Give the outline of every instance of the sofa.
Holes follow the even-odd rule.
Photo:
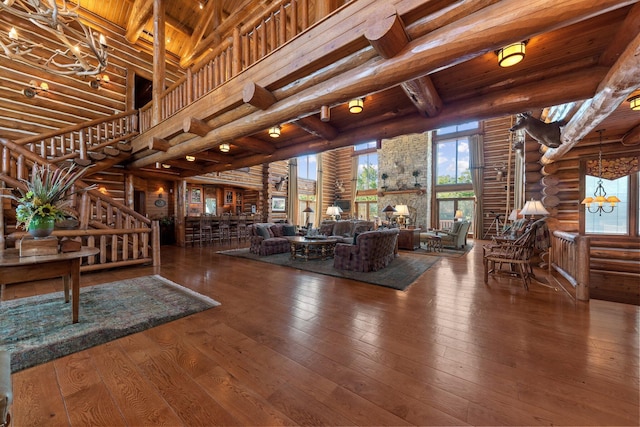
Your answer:
[[[328,237],[336,240],[341,243],[354,243],[354,237],[363,232],[374,230],[375,226],[374,221],[356,220],[345,220],[343,221],[323,221],[318,230],[319,234],[328,236]]]
[[[382,230],[367,231],[357,235],[353,244],[345,243],[338,243],[335,248],[334,255],[334,268],[342,270],[348,270],[362,272],[376,271],[385,268],[397,255],[397,241],[399,233],[399,229],[394,228]]]
[[[10,415],[9,411],[13,400],[10,361],[10,353],[5,351],[0,351],[0,426],[10,425]]]
[[[294,225],[279,223],[255,223],[247,226],[247,229],[250,240],[250,252],[256,254],[263,256],[281,253],[285,253],[290,251],[290,245],[289,240],[284,236],[292,236],[296,235],[296,228]]]

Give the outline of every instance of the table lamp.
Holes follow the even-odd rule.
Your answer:
[[[390,222],[393,214],[396,210],[393,206],[389,205],[388,205],[381,211],[384,212],[388,222]]]
[[[305,219],[305,224],[309,225],[309,218],[310,214],[314,212],[314,210],[309,206],[307,206],[302,212],[306,214]]]
[[[460,210],[456,210],[454,217],[454,221],[458,221],[463,218],[463,212]]]
[[[338,206],[330,206],[327,208],[326,215],[332,216],[331,217],[331,219],[335,221],[337,215],[340,215],[340,211]]]
[[[520,213],[523,217],[527,215],[531,215],[530,217],[531,221],[535,215],[540,215],[544,216],[550,213],[546,210],[541,201],[532,199],[526,202]]]
[[[396,215],[398,215],[398,221],[399,223],[404,225],[405,223],[405,216],[409,216],[409,212],[408,207],[407,205],[396,205]]]

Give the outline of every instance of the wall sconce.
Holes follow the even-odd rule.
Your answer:
[[[188,155],[184,157],[186,158],[185,159],[190,162],[194,162],[196,160],[195,156]]]
[[[277,138],[279,137],[281,133],[281,129],[280,126],[274,126],[270,128],[269,129],[269,136],[273,138]]]
[[[28,98],[33,98],[41,92],[49,92],[49,87],[46,82],[42,82],[38,84],[38,82],[32,79],[29,83],[30,87],[23,90],[23,94]]]
[[[626,100],[630,103],[630,106],[631,110],[636,111],[640,111],[640,94],[638,94],[636,95],[631,97]]]
[[[162,186],[161,185],[158,189],[158,198],[161,199],[162,199],[162,197],[164,190]]]
[[[221,143],[223,144],[220,144],[219,148],[221,152],[226,153],[230,151],[230,145],[226,143]]]
[[[524,41],[522,42],[514,43],[499,49],[496,53],[498,57],[498,62],[500,67],[509,67],[515,65],[523,60],[525,56],[526,51],[525,47],[528,41]]]
[[[104,74],[102,75],[97,75],[95,79],[90,81],[89,82],[90,87],[94,89],[99,89],[104,85],[109,83],[110,79],[108,75]]]
[[[363,99],[359,98],[349,101],[348,107],[350,112],[350,113],[357,114],[362,112],[363,110]]]

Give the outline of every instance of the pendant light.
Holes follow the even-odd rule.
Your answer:
[[[600,217],[602,213],[609,213],[613,212],[615,205],[621,201],[617,196],[608,196],[607,198],[606,192],[602,184],[602,135],[604,129],[598,130],[600,135],[598,165],[598,178],[597,186],[594,192],[594,197],[587,197],[580,203],[586,206],[587,210],[591,213],[598,213]],[[605,206],[605,202],[609,204],[609,206]]]

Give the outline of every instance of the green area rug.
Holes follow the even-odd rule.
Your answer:
[[[426,257],[403,252],[385,268],[375,272],[366,273],[334,269],[333,264],[333,259],[303,261],[305,260],[292,260],[289,253],[276,254],[267,256],[262,256],[250,253],[248,248],[233,250],[219,251],[220,254],[239,257],[298,269],[331,276],[345,278],[400,290],[404,290],[410,285],[421,275],[438,261],[440,257]]]
[[[445,247],[440,251],[431,251],[426,248],[425,244],[421,244],[420,248],[411,252],[413,253],[423,255],[428,255],[442,257],[452,257],[454,258],[463,256],[469,252],[474,246],[473,242],[468,242],[463,249],[454,249],[451,247]]]
[[[11,352],[11,369],[15,372],[140,331],[217,306],[219,303],[157,275],[134,278],[83,288],[80,292],[79,323],[73,324],[71,320],[71,303],[64,303],[64,293],[60,292],[0,302],[0,349]]]

